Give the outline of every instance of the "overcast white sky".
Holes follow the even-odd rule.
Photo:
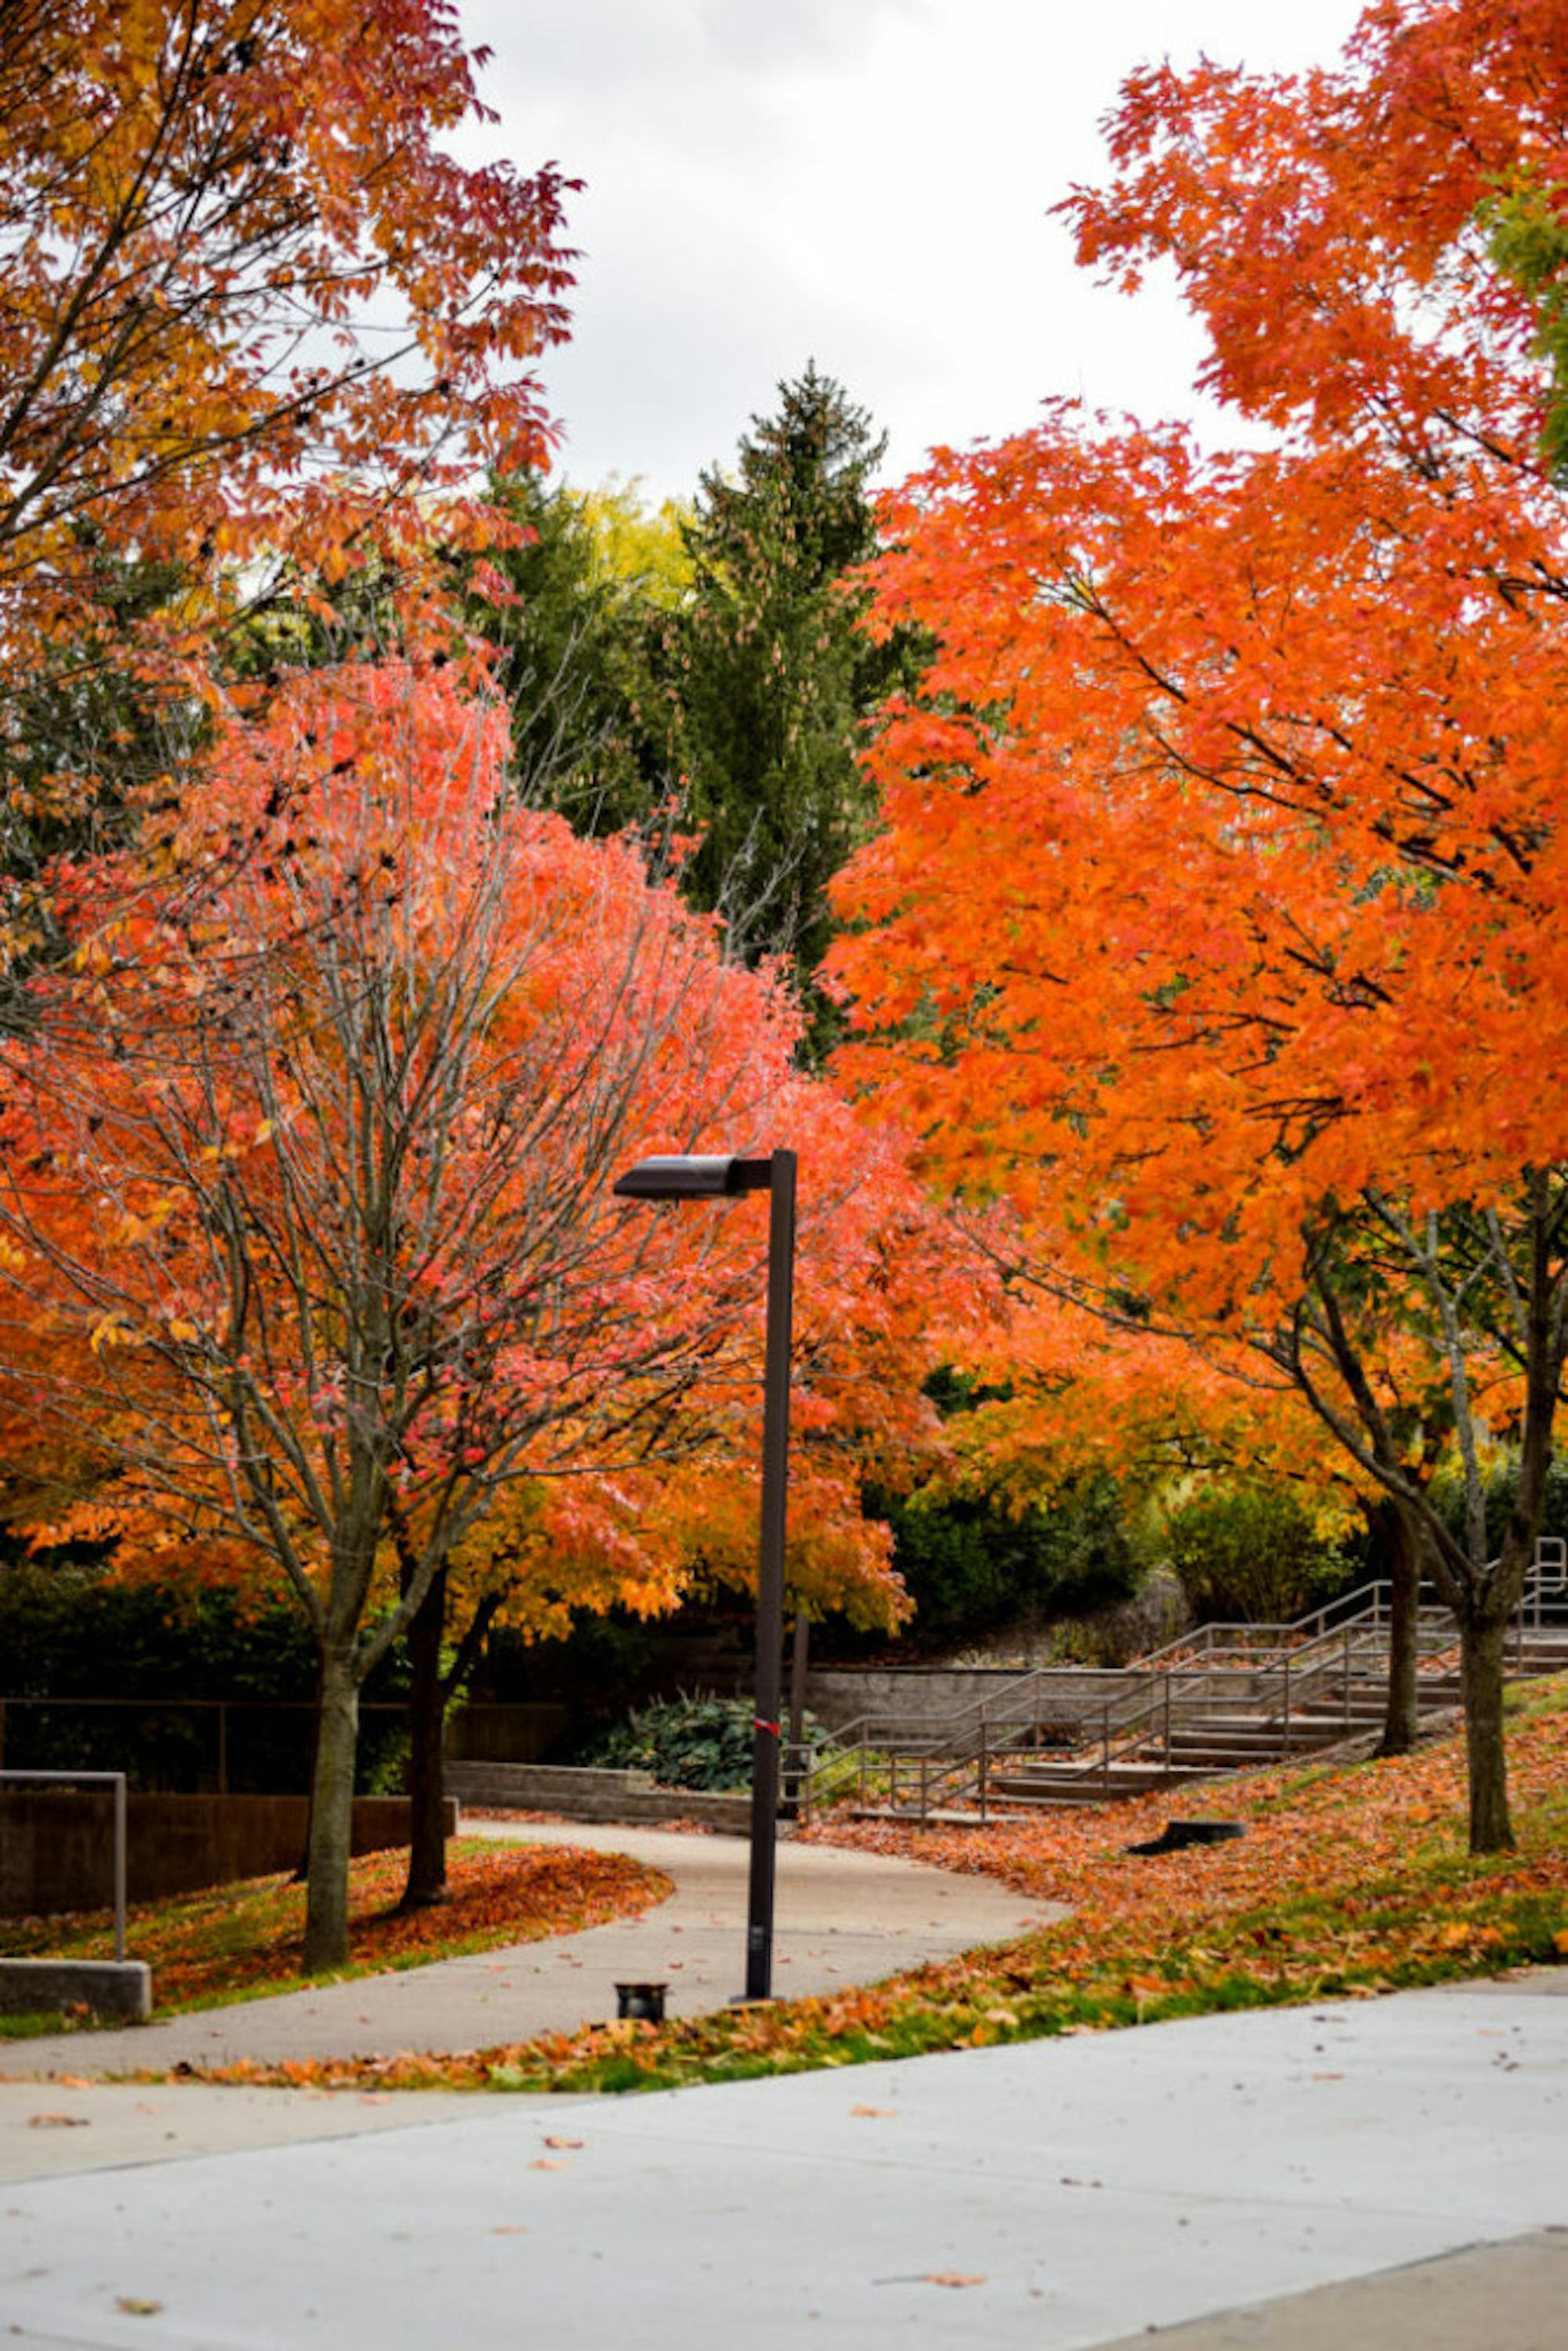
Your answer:
[[[897,479],[937,443],[958,444],[1026,426],[1042,397],[1066,392],[1145,415],[1197,413],[1189,388],[1199,340],[1169,293],[1155,288],[1129,303],[1074,267],[1066,230],[1049,212],[1072,182],[1097,178],[1104,162],[1098,127],[1127,71],[1149,58],[1211,57],[1268,69],[1333,58],[1360,11],[1350,0],[461,0],[465,38],[494,49],[480,89],[502,117],[482,143],[528,169],[551,158],[588,185],[571,204],[570,240],[581,248],[572,345],[549,364],[546,387],[566,433],[561,465],[574,483],[641,475],[649,496],[691,492],[700,465],[728,461],[747,423],[810,359],[840,380],[891,435],[883,477]]]

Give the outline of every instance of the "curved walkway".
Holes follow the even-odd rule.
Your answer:
[[[743,1989],[748,1844],[741,1838],[573,1823],[519,1823],[465,1820],[465,1831],[519,1841],[622,1851],[661,1869],[674,1882],[674,1895],[653,1911],[574,1934],[103,2032],[65,2034],[0,2045],[0,2078],[112,2074],[177,2067],[467,2049],[518,2041],[614,2017],[618,1980],[664,1980],[669,2014],[694,2014],[723,2006]],[[1064,1915],[1061,1906],[1034,1904],[991,1881],[851,1850],[782,1842],[779,1849],[774,1991],[785,1998],[873,1982],[901,1970],[1008,1938]]]

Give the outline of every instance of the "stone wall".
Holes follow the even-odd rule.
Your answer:
[[[933,1725],[1001,1692],[1027,1677],[1016,1667],[823,1667],[811,1670],[807,1678],[807,1705],[828,1730],[838,1730],[863,1717],[895,1718],[911,1724]],[[1115,1697],[1126,1687],[1123,1675],[1095,1668],[1055,1668],[1051,1685],[1075,1707]]]
[[[132,1795],[127,1802],[128,1899],[134,1904],[296,1867],[304,1849],[309,1805],[304,1796]],[[45,1915],[109,1907],[113,1897],[113,1802],[110,1792],[0,1788],[0,1917]],[[408,1844],[407,1799],[367,1796],[354,1802],[352,1850],[357,1855]],[[455,1825],[456,1806],[448,1801],[449,1825]]]
[[[658,1786],[646,1772],[517,1763],[468,1761],[447,1763],[445,1788],[462,1805],[555,1813],[567,1820],[653,1825],[674,1819],[698,1820],[711,1827],[742,1834],[749,1824],[750,1798],[747,1794],[709,1793]]]

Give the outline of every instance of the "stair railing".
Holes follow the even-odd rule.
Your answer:
[[[922,1818],[939,1792],[949,1802],[967,1793],[986,1807],[995,1771],[1008,1757],[1009,1740],[1032,1725],[1037,1750],[1043,1722],[1095,1732],[1074,1778],[1097,1775],[1108,1790],[1112,1769],[1143,1742],[1155,1750],[1144,1760],[1171,1769],[1172,1740],[1204,1707],[1231,1703],[1242,1675],[1248,1677],[1249,1700],[1278,1724],[1284,1753],[1295,1752],[1297,1728],[1331,1689],[1347,1727],[1353,1720],[1355,1687],[1386,1667],[1390,1585],[1378,1580],[1284,1625],[1213,1625],[1155,1650],[1124,1669],[1047,1667],[1026,1672],[968,1705],[935,1719],[866,1714],[803,1750],[800,1800],[804,1809],[853,1791],[863,1806],[882,1778],[894,1802],[917,1771]],[[1542,1537],[1515,1614],[1516,1656],[1522,1656],[1525,1633],[1568,1615],[1568,1543]],[[1424,1597],[1417,1594],[1417,1659],[1430,1667],[1457,1648],[1458,1635],[1448,1610]],[[1082,1685],[1092,1675],[1101,1694],[1091,1699]]]

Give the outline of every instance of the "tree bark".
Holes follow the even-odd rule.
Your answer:
[[[803,1609],[797,1609],[794,1620],[789,1695],[789,1766],[785,1781],[786,1810],[791,1818],[798,1812],[802,1771],[803,1737],[806,1685],[809,1667],[810,1621]]]
[[[353,1786],[357,1747],[359,1689],[350,1648],[329,1647],[323,1652],[318,1748],[312,1791],[304,1965],[307,1973],[342,1965],[348,1957],[349,1867],[351,1845]]]
[[[308,1876],[311,1823],[314,1806],[314,1784],[319,1752],[322,1677],[320,1657],[317,1655],[316,1679],[308,1740],[307,1781],[308,1811],[305,1835],[292,1883],[306,1883]]]
[[[410,1862],[400,1909],[409,1911],[432,1907],[444,1900],[446,1892],[446,1848],[443,1748],[447,1692],[441,1678],[441,1653],[446,1614],[446,1569],[438,1569],[407,1633],[411,1674],[408,1712],[410,1729],[409,1789],[410,1816]]]
[[[1503,1723],[1503,1667],[1508,1623],[1490,1613],[1472,1614],[1468,1610],[1460,1621],[1462,1687],[1464,1700],[1469,1810],[1469,1850],[1477,1854],[1511,1850],[1515,1844],[1508,1802]]]
[[[1388,1673],[1385,1721],[1378,1753],[1387,1758],[1408,1753],[1416,1745],[1418,1729],[1418,1609],[1422,1556],[1419,1531],[1413,1515],[1390,1496],[1384,1500],[1376,1514],[1388,1538],[1391,1587]]]

